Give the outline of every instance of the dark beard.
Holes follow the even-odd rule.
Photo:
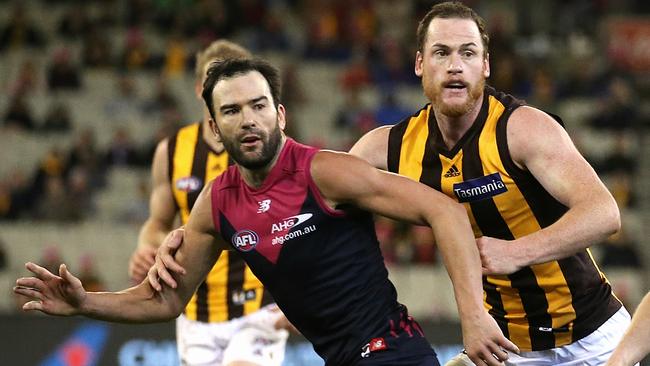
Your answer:
[[[234,140],[222,139],[224,147],[232,159],[239,165],[247,169],[254,170],[263,168],[269,164],[275,157],[281,142],[281,130],[277,125],[276,127],[269,136],[267,141],[263,141],[265,136],[261,136],[263,142],[262,150],[258,156],[248,157],[244,154]]]
[[[482,79],[473,86],[469,87],[467,101],[460,105],[448,105],[442,102],[442,98],[441,98],[444,87],[441,85],[428,89],[424,84],[424,79],[423,82],[423,87],[425,91],[425,94],[432,104],[434,110],[448,117],[461,117],[470,111],[482,95],[485,85],[485,79]]]

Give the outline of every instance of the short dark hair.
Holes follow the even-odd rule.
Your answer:
[[[427,35],[428,28],[431,22],[435,18],[439,18],[448,19],[452,18],[471,19],[475,22],[478,28],[484,48],[484,56],[486,56],[488,52],[489,40],[484,19],[477,14],[473,9],[457,1],[450,1],[448,2],[440,3],[433,6],[429,12],[421,19],[417,29],[417,45],[418,51],[423,52],[425,40]]]
[[[203,85],[202,97],[207,107],[212,118],[216,121],[212,95],[212,92],[217,82],[220,80],[253,71],[259,72],[266,80],[269,85],[274,105],[277,107],[280,102],[281,88],[280,75],[278,70],[267,61],[257,58],[238,58],[236,59],[229,59],[218,61],[211,63],[207,71],[207,76]]]

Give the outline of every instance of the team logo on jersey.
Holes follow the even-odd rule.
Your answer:
[[[190,192],[194,192],[200,190],[203,184],[202,180],[194,176],[190,176],[188,177],[184,177],[176,180],[175,185],[178,190],[189,193]]]
[[[499,173],[498,172],[485,176],[472,179],[459,183],[453,184],[453,190],[459,202],[472,202],[484,200],[505,192],[508,190]]]
[[[270,209],[271,201],[270,199],[266,199],[258,202],[259,207],[258,208],[257,213],[262,213],[266,212]]]
[[[237,232],[233,235],[231,240],[234,247],[238,250],[244,252],[250,251],[256,247],[259,242],[259,238],[258,234],[251,230],[241,230]]]

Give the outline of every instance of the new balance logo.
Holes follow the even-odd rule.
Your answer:
[[[450,178],[460,176],[460,172],[456,166],[454,165],[453,164],[450,168],[444,175],[445,178]]]
[[[262,213],[266,212],[270,209],[271,201],[270,199],[266,199],[258,202],[259,207],[258,208],[257,213]]]

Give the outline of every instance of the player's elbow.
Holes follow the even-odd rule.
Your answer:
[[[182,314],[184,310],[185,306],[179,301],[172,301],[168,303],[168,311],[166,315],[166,319],[164,320],[171,320],[176,318]]]
[[[620,212],[616,202],[613,202],[608,205],[608,209],[605,212],[605,224],[603,227],[605,231],[605,235],[608,237],[615,234],[619,232],[621,228],[621,221]]]
[[[436,210],[434,217],[440,217],[441,215],[445,215],[454,218],[454,221],[460,222],[468,220],[467,216],[467,212],[463,205],[445,196],[441,196],[438,202],[435,206],[430,206]]]
[[[604,239],[619,232],[621,228],[621,221],[620,212],[617,204],[613,197],[609,194],[598,200],[592,200],[591,204],[588,209],[587,214],[591,219],[594,230]]]

